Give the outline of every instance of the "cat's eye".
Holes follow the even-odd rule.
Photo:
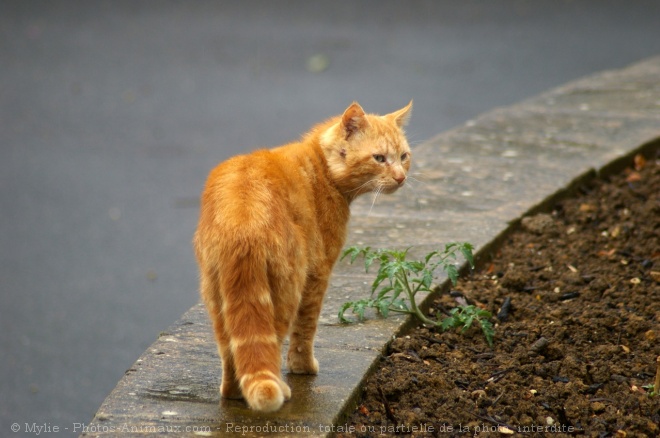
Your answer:
[[[401,161],[404,161],[409,158],[409,153],[403,153],[401,156]]]
[[[379,154],[374,154],[373,157],[378,163],[384,163],[386,162],[386,158],[385,155]]]

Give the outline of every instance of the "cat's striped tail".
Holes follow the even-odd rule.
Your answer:
[[[220,290],[223,296],[223,307],[222,311],[225,329],[230,338],[229,346],[235,369],[237,380],[244,398],[252,409],[265,412],[277,411],[291,395],[290,387],[281,379],[281,345],[285,332],[278,337],[275,318],[275,311],[268,280],[265,256],[252,249],[247,249],[242,257],[235,254],[223,265]]]

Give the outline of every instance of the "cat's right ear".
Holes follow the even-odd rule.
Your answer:
[[[347,139],[367,126],[368,122],[364,111],[360,105],[356,102],[353,102],[345,111],[342,116],[341,124],[345,133],[345,139]]]
[[[395,122],[400,129],[406,126],[410,118],[413,103],[412,99],[407,106],[386,116]]]

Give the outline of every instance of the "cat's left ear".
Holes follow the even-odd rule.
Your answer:
[[[407,125],[410,118],[413,104],[412,99],[407,106],[399,110],[392,113],[386,115],[385,117],[394,121],[397,125],[397,126],[401,128]]]
[[[345,138],[348,139],[352,135],[365,128],[368,124],[365,113],[361,106],[357,102],[353,102],[343,113],[341,123],[345,133]]]

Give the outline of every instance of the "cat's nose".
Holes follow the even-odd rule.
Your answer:
[[[404,182],[406,178],[405,175],[396,175],[392,177],[394,178],[393,179],[400,185]]]

